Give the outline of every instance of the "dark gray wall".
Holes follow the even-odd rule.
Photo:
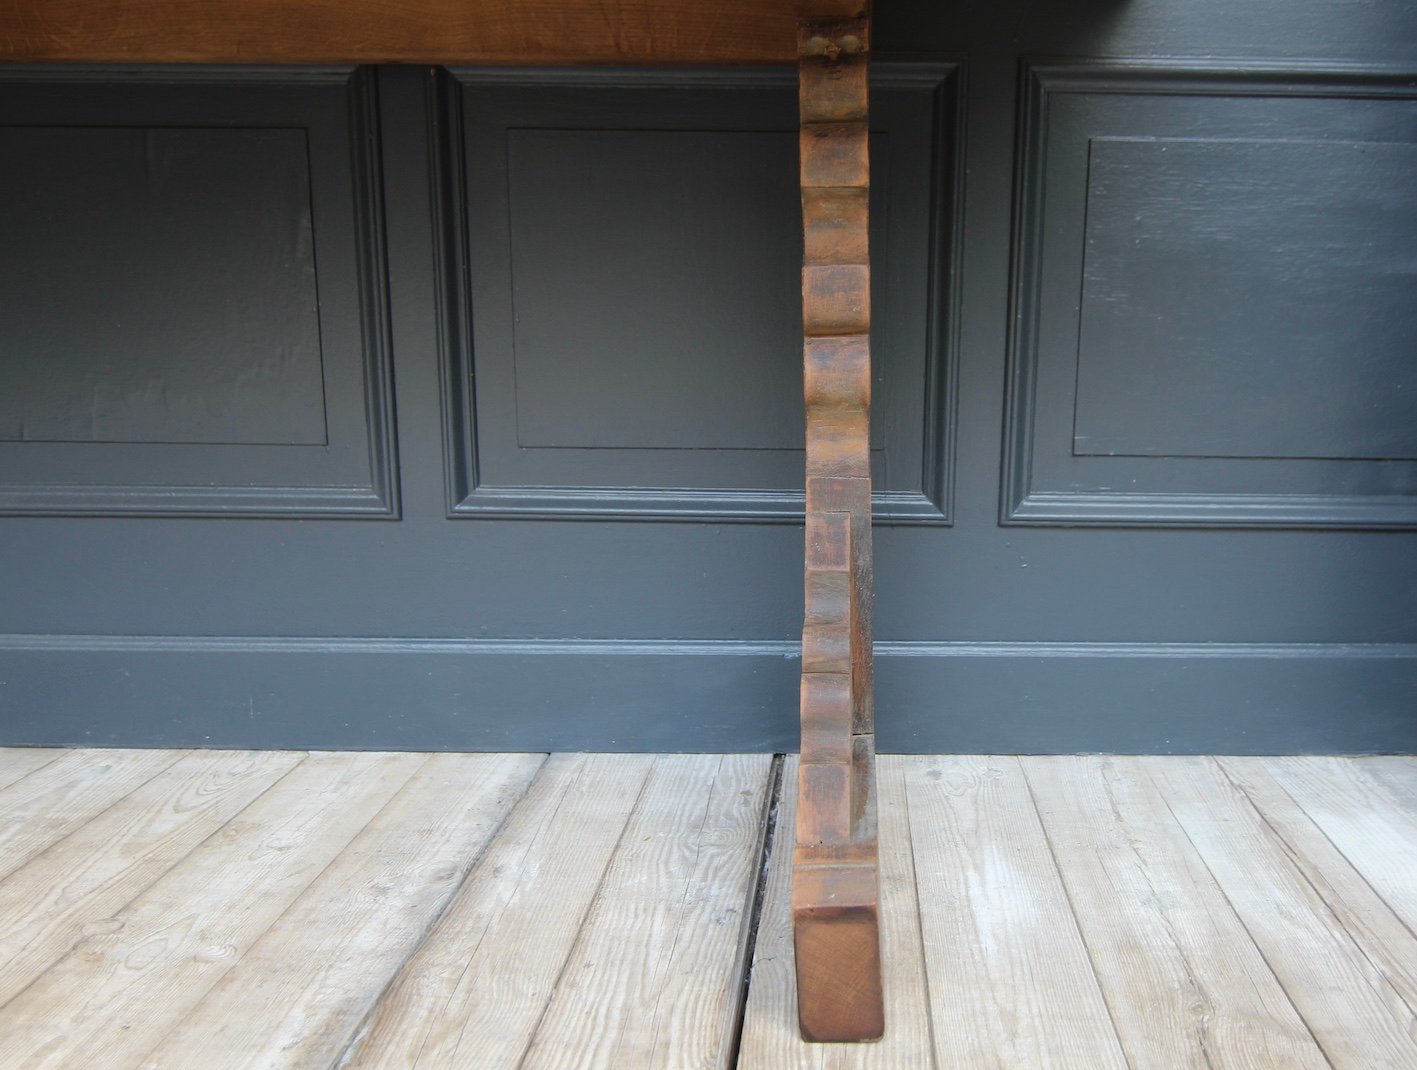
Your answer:
[[[60,71],[0,70],[0,742],[409,748],[793,749],[801,551],[793,80],[790,72]],[[885,751],[1417,751],[1417,3],[1135,1],[1079,4],[879,5],[873,108],[879,733]]]

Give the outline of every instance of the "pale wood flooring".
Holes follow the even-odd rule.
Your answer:
[[[788,897],[794,763],[766,756],[514,755],[0,750],[0,1068],[444,1067],[1047,1068],[1417,1068],[1417,758],[882,757],[880,787],[887,1038],[877,1045],[803,1045],[796,1030]]]

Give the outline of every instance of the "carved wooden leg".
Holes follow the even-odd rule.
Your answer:
[[[884,1031],[874,780],[874,729],[871,612],[871,494],[869,465],[870,289],[867,228],[869,191],[867,69],[870,15],[862,1],[802,0],[799,10],[799,79],[801,126],[801,179],[805,245],[803,284],[805,401],[807,410],[805,604],[801,698],[802,742],[792,900],[800,1025],[806,1040],[853,1041],[879,1038]]]

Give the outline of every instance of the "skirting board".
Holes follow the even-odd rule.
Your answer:
[[[751,752],[797,749],[797,645],[787,641],[507,640],[0,635],[0,745],[432,750]],[[878,736],[882,752],[1033,753],[1417,753],[1417,644],[1167,644],[877,643]]]

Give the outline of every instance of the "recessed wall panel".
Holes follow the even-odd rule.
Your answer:
[[[1301,139],[1095,138],[1090,141],[1074,449],[1076,455],[1417,460],[1417,253],[1417,144]]]
[[[1417,527],[1417,191],[1417,91],[1399,75],[1183,68],[1118,64],[1033,67],[1025,72],[1014,273],[1015,304],[1003,510],[1004,522],[1149,526]]]
[[[778,131],[607,131],[511,130],[508,137],[517,435],[521,447],[672,449],[800,449],[805,431],[800,402],[800,283],[801,242],[792,221],[800,210],[795,182],[796,144]]]
[[[0,128],[0,233],[5,236],[0,282],[0,439],[21,442],[324,444],[326,438],[307,139],[304,130],[60,127]]]
[[[801,239],[795,82],[787,72],[457,72],[447,81],[437,137],[442,150],[443,261],[446,277],[451,514],[499,514],[788,520],[802,515],[803,441],[800,298]],[[874,69],[872,223],[875,307],[872,454],[879,517],[907,522],[946,522],[951,442],[953,253],[958,194],[954,68],[948,64],[880,64]]]
[[[371,71],[177,68],[147,71],[15,68],[0,77],[0,445],[0,512],[37,514],[214,515],[392,515],[395,510],[379,171]]]

